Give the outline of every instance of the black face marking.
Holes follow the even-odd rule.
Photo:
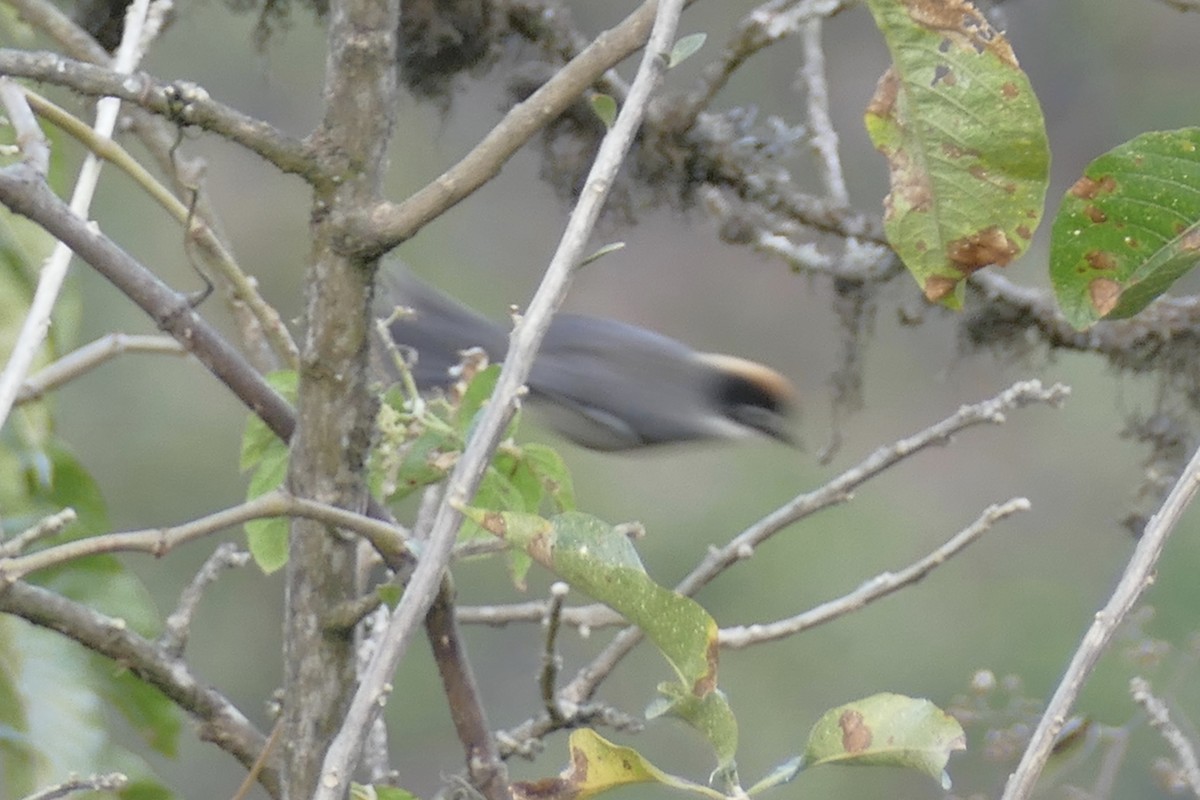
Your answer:
[[[763,384],[734,373],[723,373],[716,377],[716,400],[718,409],[728,418],[777,440],[792,443],[794,438],[786,429],[786,418],[791,408],[786,397]]]
[[[741,407],[757,407],[776,414],[786,414],[788,409],[785,400],[777,393],[770,391],[760,383],[750,380],[743,376],[730,373],[721,373],[717,379],[716,395],[718,407],[725,409],[733,409]]]

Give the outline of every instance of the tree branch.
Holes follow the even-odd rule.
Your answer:
[[[106,553],[140,552],[160,558],[179,546],[255,519],[283,516],[311,519],[326,525],[350,530],[361,535],[394,563],[408,557],[407,546],[394,525],[336,507],[303,498],[294,497],[279,489],[238,505],[177,526],[106,534],[73,540],[25,555],[0,559],[0,586],[20,579],[37,571],[61,565],[82,557]]]
[[[123,621],[108,617],[45,589],[17,581],[0,587],[0,612],[13,614],[35,625],[61,633],[92,651],[113,660],[159,690],[200,722],[200,739],[212,742],[249,769],[267,740],[227,698],[195,677],[185,662],[172,657],[160,646],[134,633]],[[261,772],[260,782],[272,797],[280,797],[279,775],[274,769]]]
[[[49,188],[39,174],[22,164],[15,164],[0,170],[0,201],[15,213],[25,216],[41,226],[109,280],[199,360],[283,440],[290,438],[295,423],[291,407],[245,360],[224,338],[195,311],[187,297],[173,290],[111,240],[74,214]]]
[[[62,783],[38,791],[27,796],[22,800],[56,800],[77,792],[107,792],[116,793],[126,788],[128,784],[128,777],[120,773],[108,773],[110,774],[94,775],[88,778],[72,778]]]
[[[1178,726],[1170,718],[1169,710],[1166,703],[1152,693],[1149,682],[1141,677],[1134,677],[1130,683],[1130,692],[1133,699],[1146,712],[1151,726],[1156,729],[1174,754],[1179,767],[1179,776],[1194,796],[1200,797],[1200,764],[1193,744]]]
[[[133,335],[118,332],[105,335],[67,354],[28,378],[21,387],[15,401],[16,405],[36,400],[115,358],[126,353],[150,353],[182,356],[188,354],[180,343],[170,337],[146,335]]]
[[[1009,778],[1001,800],[1024,800],[1030,796],[1070,710],[1084,684],[1117,628],[1133,608],[1143,592],[1151,582],[1155,566],[1168,539],[1200,486],[1200,450],[1197,450],[1159,509],[1147,525],[1117,585],[1106,604],[1095,616],[1092,624],[1073,655],[1064,675],[1046,708],[1016,770]]]
[[[221,136],[253,152],[286,174],[295,174],[314,186],[328,182],[332,176],[324,172],[309,145],[285,134],[264,121],[251,117],[212,99],[202,87],[186,81],[162,83],[145,73],[122,75],[107,68],[85,63],[51,52],[30,52],[0,48],[0,74],[24,78],[67,88],[85,96],[118,98],[158,115],[179,126],[194,126]]]
[[[383,202],[360,216],[348,219],[347,226],[372,252],[385,252],[411,237],[424,226],[496,176],[505,162],[540,130],[556,118],[607,71],[646,43],[654,17],[654,3],[644,3],[616,26],[601,34],[528,98],[510,109],[502,120],[460,161],[429,184],[400,203]]]
[[[385,688],[405,652],[414,627],[433,601],[462,520],[459,510],[473,494],[512,412],[518,393],[527,378],[533,358],[557,307],[562,303],[574,266],[578,263],[612,181],[640,123],[652,91],[664,68],[662,54],[669,51],[682,5],[681,0],[663,0],[659,3],[651,37],[626,103],[604,141],[550,266],[521,323],[515,328],[495,390],[448,482],[442,503],[420,561],[377,652],[326,755],[321,784],[314,800],[336,800],[344,794],[350,771],[362,747],[362,736],[386,695]]]
[[[752,556],[758,545],[790,525],[826,507],[847,501],[856,487],[897,463],[932,445],[946,443],[954,433],[983,423],[998,424],[1005,421],[1005,411],[1036,403],[1061,404],[1069,390],[1059,383],[1047,389],[1035,380],[1017,383],[990,400],[960,408],[955,414],[914,435],[878,449],[857,465],[815,490],[798,496],[755,523],[722,547],[713,549],[676,587],[676,591],[690,597],[731,566]],[[581,703],[591,697],[596,688],[641,639],[640,629],[629,627],[621,631],[592,662],[580,670],[561,695],[570,702]]]
[[[1020,511],[1029,510],[1030,504],[1026,498],[1015,498],[1002,504],[989,506],[974,523],[960,531],[924,558],[895,573],[887,572],[877,575],[850,593],[792,617],[772,623],[760,623],[720,630],[719,641],[722,648],[738,649],[791,636],[860,609],[872,602],[917,582],[978,539],[999,521]]]
[[[240,278],[226,280],[224,265],[235,262],[231,255],[231,248],[219,232],[221,225],[203,184],[194,177],[201,172],[193,160],[184,159],[176,148],[180,132],[171,122],[132,105],[127,111],[133,131],[163,171],[173,179],[177,196],[186,197],[191,211],[189,235],[207,261],[216,267],[211,276],[222,289],[242,337],[242,341],[258,371],[266,372],[282,364],[295,365],[296,348],[277,313],[264,302],[251,282]],[[109,66],[108,53],[85,31],[47,0],[6,0],[26,22],[52,39],[66,52],[78,59],[102,66]]]

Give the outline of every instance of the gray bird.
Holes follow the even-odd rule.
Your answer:
[[[618,451],[682,441],[763,435],[792,444],[786,426],[796,393],[786,377],[761,364],[732,356],[697,352],[676,340],[630,324],[610,319],[562,313],[552,320],[527,382],[530,398],[550,427],[577,444],[597,450]],[[390,323],[390,333],[395,342],[416,352],[413,379],[422,391],[451,385],[465,350],[479,346],[493,363],[502,360],[507,350],[507,332],[502,326],[484,318],[400,269],[392,272],[381,282],[379,303],[390,311],[398,305],[413,312]]]

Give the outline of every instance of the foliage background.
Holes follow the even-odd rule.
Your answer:
[[[599,241],[624,240],[628,246],[584,270],[567,307],[648,325],[698,346],[764,360],[800,381],[806,453],[764,443],[674,449],[633,457],[599,455],[561,445],[574,471],[582,508],[613,521],[640,519],[650,532],[639,548],[653,577],[670,584],[706,551],[793,495],[817,485],[879,444],[900,437],[1031,374],[1072,384],[1075,393],[1064,410],[1033,409],[1013,414],[1005,427],[975,430],[871,483],[852,502],[789,530],[699,596],[721,625],[786,616],[923,555],[992,502],[1027,494],[1034,510],[1009,521],[924,582],[846,619],[784,642],[723,657],[721,678],[742,724],[741,774],[759,775],[797,748],[822,710],[854,697],[888,689],[948,703],[978,667],[1022,675],[1028,695],[1045,697],[1128,553],[1132,542],[1120,523],[1134,494],[1146,450],[1120,437],[1127,415],[1154,407],[1154,385],[1115,375],[1091,356],[961,357],[955,318],[930,310],[919,327],[901,325],[897,310],[921,309],[916,288],[902,276],[885,292],[866,359],[866,409],[841,421],[844,443],[830,466],[816,463],[834,421],[828,377],[838,364],[839,332],[828,281],[795,276],[777,262],[720,243],[702,211],[651,210],[633,228],[611,222]],[[1160,2],[1014,1],[1003,5],[1010,39],[1041,98],[1054,155],[1051,207],[1093,157],[1142,131],[1194,125],[1197,15],[1181,15]],[[59,394],[59,430],[102,485],[116,529],[177,522],[239,501],[245,482],[235,471],[243,411],[204,371],[188,361],[132,356],[89,375]],[[565,219],[566,208],[538,178],[539,156],[524,151],[496,179],[401,249],[398,257],[459,297],[495,316],[528,298]],[[301,15],[260,54],[250,45],[252,20],[211,2],[186,4],[144,67],[157,77],[191,79],[222,100],[300,136],[317,122],[325,42],[318,26]],[[239,258],[289,320],[298,314],[310,198],[303,184],[208,136],[185,146],[209,157],[207,180]],[[281,581],[244,570],[226,576],[204,601],[190,650],[198,671],[267,729],[264,703],[279,682]],[[868,144],[860,116],[888,57],[865,9],[855,7],[825,26],[832,108],[855,207],[876,208],[887,187],[884,163]],[[503,113],[503,65],[490,78],[466,82],[448,110],[405,100],[393,151],[392,198],[420,187],[474,143]],[[427,795],[461,760],[427,651],[419,645],[403,667],[388,711],[398,765],[409,788]],[[541,637],[536,625],[467,631],[493,725],[515,725],[535,708]],[[181,254],[176,227],[113,171],[102,183],[94,214],[109,234],[177,287],[198,284]],[[1148,632],[1179,643],[1198,628],[1200,538],[1193,511],[1177,534],[1148,600],[1158,610]],[[720,106],[750,104],[792,122],[803,114],[793,86],[799,47],[786,43],[759,56],[719,99]],[[826,770],[781,791],[816,797],[933,797],[938,792],[928,779],[896,771]],[[230,793],[241,773],[228,757],[186,735],[179,759],[152,762],[166,781],[196,798]],[[111,330],[146,332],[153,326],[96,276],[81,268],[74,279],[84,298],[83,340]],[[660,766],[699,779],[709,770],[703,746],[681,727],[660,721],[633,743]],[[1110,656],[1084,695],[1081,708],[1101,723],[1124,724],[1134,712],[1125,689],[1131,666]],[[165,611],[210,548],[193,545],[160,562],[127,556]],[[640,710],[667,671],[658,656],[643,647],[601,692],[618,706]],[[969,753],[950,762],[958,792],[997,791],[1006,770],[979,759],[980,730],[973,729]],[[707,56],[751,2],[699,3],[685,14],[681,32],[708,31]],[[1115,797],[1159,797],[1144,767],[1162,746],[1144,729],[1136,738]],[[515,596],[496,565],[466,565],[455,570],[464,603]],[[578,3],[572,11],[585,30],[596,31],[627,14],[632,3]],[[1045,230],[1030,254],[1007,270],[1020,283],[1045,285]],[[1172,695],[1179,709],[1200,721],[1200,688],[1193,669]],[[566,752],[553,741],[534,767],[516,766],[516,778],[557,772]],[[565,636],[567,673],[604,639],[589,642]],[[697,68],[690,61],[668,75],[667,89],[687,86]],[[1087,781],[1095,759],[1062,779]],[[800,149],[791,166],[808,172],[808,155]],[[546,581],[534,579],[529,595],[543,596]]]

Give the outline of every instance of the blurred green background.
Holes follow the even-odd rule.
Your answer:
[[[881,571],[898,569],[937,546],[993,502],[1028,495],[1034,510],[1010,520],[921,583],[847,618],[784,642],[724,655],[721,681],[741,722],[740,774],[748,783],[801,748],[809,727],[826,708],[878,691],[900,691],[948,705],[978,668],[1020,675],[1028,696],[1046,697],[1128,556],[1133,541],[1119,523],[1133,498],[1147,451],[1120,436],[1127,414],[1153,408],[1155,384],[1114,374],[1096,358],[1035,352],[1025,362],[960,354],[955,318],[932,310],[918,327],[900,325],[898,311],[921,308],[915,284],[900,278],[883,294],[866,359],[865,410],[839,421],[843,444],[830,465],[816,463],[833,425],[831,377],[839,362],[840,333],[828,280],[793,275],[785,265],[721,244],[702,211],[647,210],[636,227],[606,223],[594,244],[623,240],[627,247],[584,269],[567,307],[653,327],[702,349],[734,353],[769,363],[796,380],[802,390],[804,453],[766,442],[675,448],[630,457],[591,453],[563,444],[583,509],[615,522],[639,519],[649,532],[639,546],[651,575],[669,585],[707,552],[796,494],[816,487],[869,452],[1029,376],[1069,383],[1074,393],[1063,411],[1039,407],[1012,413],[1006,425],[972,430],[869,483],[849,502],[789,529],[705,590],[699,598],[722,625],[774,620],[847,592]],[[1017,0],[1003,5],[1011,41],[1043,102],[1054,159],[1049,210],[1092,158],[1140,132],[1195,124],[1198,15],[1183,15],[1156,1]],[[175,523],[237,503],[246,489],[236,467],[244,411],[196,362],[130,355],[74,383],[58,395],[58,429],[102,485],[117,529]],[[495,180],[405,244],[395,257],[463,300],[496,317],[528,299],[569,211],[538,178],[539,158],[524,151]],[[318,121],[324,52],[322,31],[302,14],[260,54],[250,44],[252,20],[213,1],[180,5],[178,18],[144,65],[159,79],[191,79],[225,102],[302,136]],[[300,313],[310,198],[305,186],[214,137],[189,134],[185,152],[207,157],[207,181],[237,255],[289,322]],[[280,680],[281,580],[246,569],[226,576],[201,605],[189,651],[200,676],[221,689],[264,729],[271,727],[264,707]],[[860,116],[888,57],[865,9],[854,7],[826,25],[832,110],[855,207],[876,210],[887,190],[885,164],[867,142]],[[487,79],[465,82],[449,110],[402,99],[388,195],[400,199],[451,165],[502,115],[504,68]],[[407,787],[426,796],[463,763],[424,644],[402,666],[387,713],[397,765]],[[537,625],[467,631],[493,727],[511,727],[536,712],[542,633]],[[104,179],[92,213],[104,230],[180,290],[199,286],[181,252],[179,229],[113,170]],[[1146,632],[1181,644],[1200,627],[1200,544],[1193,512],[1176,535],[1148,599],[1158,609]],[[800,47],[789,42],[754,59],[718,99],[717,108],[748,104],[793,124],[803,117],[802,98],[793,91]],[[777,792],[783,797],[940,798],[930,779],[892,769],[844,770],[824,768]],[[188,798],[227,796],[242,778],[232,759],[188,734],[178,760],[151,759],[162,778]],[[153,325],[87,268],[76,266],[73,279],[84,299],[82,340],[111,331],[149,332]],[[702,743],[680,725],[659,720],[639,737],[610,737],[638,747],[660,766],[702,781],[712,766]],[[689,9],[680,32],[708,31],[706,48],[667,78],[666,91],[686,89],[752,2],[707,3]],[[148,584],[164,614],[213,545],[203,541],[157,561],[133,555],[123,559]],[[1125,686],[1135,667],[1111,654],[1085,692],[1080,708],[1098,723],[1123,726],[1134,714]],[[603,686],[600,698],[636,714],[669,672],[664,661],[644,646]],[[513,591],[498,563],[463,564],[455,573],[464,604],[544,597],[549,579],[535,573],[526,596]],[[983,759],[984,732],[973,728],[968,752],[951,759],[956,794],[997,796],[1008,768]],[[1148,765],[1165,748],[1141,725],[1134,736],[1114,798],[1158,798]],[[1156,673],[1179,714],[1199,716],[1200,689],[1178,655]],[[1102,742],[1072,770],[1051,771],[1043,796],[1063,796],[1063,782],[1089,786],[1104,755]],[[635,3],[572,3],[575,20],[594,33],[627,13]],[[1046,286],[1044,230],[1030,254],[1007,271],[1019,283]],[[555,774],[565,762],[565,736],[557,735],[536,764],[513,763],[519,778]],[[569,677],[610,635],[600,630],[587,639],[564,635],[564,675]],[[801,147],[788,166],[810,177],[808,155]],[[222,325],[228,322],[215,298],[203,310]]]

